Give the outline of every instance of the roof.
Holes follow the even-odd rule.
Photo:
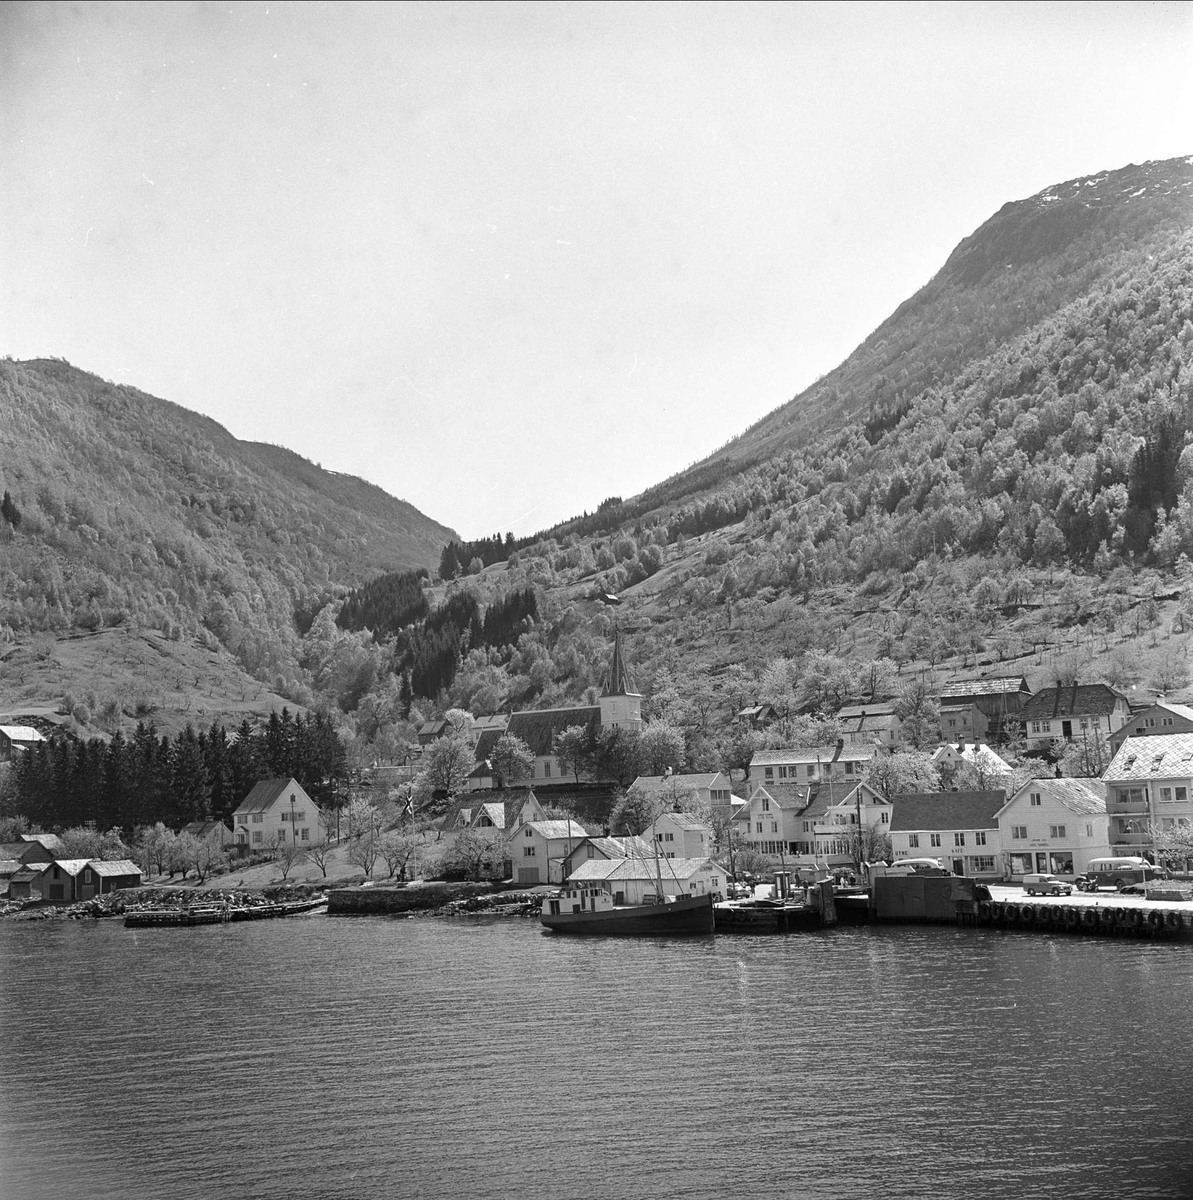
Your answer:
[[[301,793],[304,803],[309,802],[310,798],[293,777],[268,779],[258,782],[234,812],[234,816],[267,810],[287,791],[295,790]]]
[[[218,832],[223,836],[232,837],[232,832],[222,821],[214,820],[192,822],[184,827],[183,831],[203,840]]]
[[[65,853],[65,844],[58,835],[51,833],[20,834],[20,840],[25,843],[35,843],[52,852],[59,853]]]
[[[130,875],[141,875],[141,868],[133,861],[126,859],[122,860],[90,860],[89,865],[94,872],[103,877],[118,877]]]
[[[1128,737],[1119,749],[1101,777],[1105,781],[1149,780],[1155,778],[1193,777],[1193,732],[1171,734]]]
[[[652,855],[646,858],[626,858],[602,860],[587,860],[578,865],[567,880],[569,884],[588,881],[621,880],[656,880],[656,871],[666,878],[686,879],[708,866],[720,871],[720,867],[710,858],[656,858]]]
[[[600,724],[600,706],[532,710],[511,714],[505,731],[520,738],[537,758],[554,754],[554,737],[570,726],[591,726]],[[476,746],[475,756],[478,762],[482,762],[489,757],[502,731],[491,729],[481,734]]]
[[[515,817],[533,793],[529,788],[482,789],[458,794],[450,803],[438,822],[439,828],[444,831],[471,826],[484,814],[489,818],[493,827],[503,830],[512,828]],[[464,819],[462,824],[460,818],[463,813]]]
[[[636,695],[637,693],[629,674],[621,648],[620,630],[615,630],[613,650],[608,671],[604,681],[602,696]]]
[[[549,819],[551,820],[532,821],[527,823],[528,827],[532,829],[541,836],[549,840],[560,840],[570,838],[587,838],[589,835],[587,830],[577,822],[567,819]]]
[[[682,812],[663,812],[651,824],[655,824],[665,819],[670,823],[676,826],[681,830],[687,830],[711,832],[711,827],[705,822],[688,813]]]
[[[21,725],[0,725],[0,732],[12,741],[40,742],[46,740],[40,732],[34,727]]]
[[[997,828],[996,815],[1006,802],[1006,792],[1002,789],[969,792],[911,793],[900,795],[894,800],[890,832],[973,830],[989,830]]]
[[[829,809],[838,806],[847,801],[861,785],[860,781],[834,781],[811,785],[809,801],[805,810],[801,815],[808,818],[813,818],[826,814]]]
[[[756,751],[751,760],[751,770],[756,766],[782,765],[816,763],[826,764],[835,761],[855,761],[876,756],[876,749],[872,745],[862,744],[855,744],[842,747],[836,745],[801,748],[766,749]]]
[[[768,797],[780,811],[800,811],[807,806],[810,795],[810,786],[806,784],[784,783],[767,783],[757,785],[750,793],[749,801],[734,814],[734,819],[746,819],[749,815],[749,806],[760,794]]]
[[[995,696],[1025,692],[1031,693],[1024,675],[953,679],[944,684],[938,692],[939,699],[952,698],[956,699],[974,696]]]
[[[78,859],[61,859],[57,860],[51,865],[58,868],[72,876],[76,875],[91,863],[92,860],[80,858]]]
[[[849,720],[860,717],[868,717],[889,716],[894,715],[895,701],[882,701],[868,704],[861,704],[844,706],[836,712],[836,717],[841,720]]]
[[[590,836],[578,843],[573,854],[585,845],[593,845],[607,858],[652,857],[654,852],[651,843],[644,838],[636,836]]]
[[[718,778],[723,776],[722,772],[707,773],[678,774],[649,776],[638,776],[631,786],[637,786],[647,790],[656,790],[671,784],[681,788],[699,789],[712,787]]]
[[[19,870],[11,877],[10,882],[26,882],[35,879],[45,872],[52,864],[48,862],[23,863]]]
[[[975,746],[971,743],[945,743],[934,751],[932,755],[933,762],[939,762],[951,750],[950,759],[958,759],[975,767],[995,774],[1010,774],[1012,769],[1001,756],[984,742]]]
[[[1084,715],[1110,715],[1119,703],[1126,705],[1126,698],[1114,689],[1102,683],[1080,685],[1075,684],[1042,689],[1024,703],[1020,716],[1026,720],[1050,719]]]
[[[22,868],[24,864],[15,859],[8,859],[0,858],[0,877],[11,876]]]
[[[1066,808],[1078,815],[1097,815],[1106,813],[1106,803],[1103,785],[1099,779],[1046,777],[1028,781],[1010,798],[999,814],[1010,806],[1011,802],[1029,791],[1047,792]]]

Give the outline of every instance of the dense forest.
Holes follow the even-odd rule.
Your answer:
[[[152,725],[139,724],[129,739],[119,732],[109,740],[54,738],[14,761],[10,809],[44,830],[92,825],[99,830],[118,828],[130,836],[133,830],[160,822],[175,829],[196,821],[220,820],[231,826],[231,815],[260,779],[293,776],[322,807],[337,803],[336,779],[344,774],[344,748],[331,722],[320,716],[304,719],[285,708],[257,730],[245,724],[231,735],[221,724],[197,733],[189,727],[173,739],[158,734]]]

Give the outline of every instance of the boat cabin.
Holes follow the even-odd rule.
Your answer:
[[[578,885],[564,888],[558,896],[547,898],[544,911],[551,916],[566,913],[594,912],[611,910],[614,905],[613,897],[604,888]]]

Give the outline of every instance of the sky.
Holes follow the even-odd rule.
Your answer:
[[[7,4],[0,8],[0,352],[19,359],[50,355],[212,416],[238,438],[282,444],[329,469],[365,477],[468,538],[509,530],[524,537],[616,495],[629,497],[699,460],[835,366],[1001,205],[1079,175],[1193,152],[1193,6],[1186,4],[296,4]]]

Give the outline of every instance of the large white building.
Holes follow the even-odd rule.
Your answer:
[[[997,813],[1003,857],[1007,874],[1016,877],[1035,872],[1071,877],[1085,873],[1090,859],[1110,854],[1107,809],[1103,785],[1098,779],[1050,778],[1031,779],[1011,796]]]
[[[289,844],[309,845],[321,841],[324,835],[320,823],[321,813],[318,807],[296,780],[290,777],[264,780],[257,783],[233,814],[233,833],[237,849],[249,853],[274,849]]]

